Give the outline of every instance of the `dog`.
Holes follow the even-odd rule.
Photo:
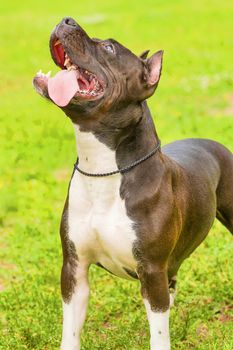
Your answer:
[[[62,217],[60,233],[63,251],[63,264],[61,274],[61,288],[63,303],[63,329],[61,350],[80,350],[80,335],[85,319],[89,293],[88,272],[90,264],[96,264],[117,276],[129,279],[139,279],[150,328],[150,350],[170,350],[169,323],[169,310],[174,298],[177,273],[182,263],[206,237],[216,217],[233,233],[233,154],[219,143],[205,139],[187,139],[171,143],[162,148],[146,101],[156,90],[161,75],[163,51],[159,51],[147,58],[149,51],[145,51],[138,57],[129,50],[113,39],[103,40],[92,38],[71,18],[66,17],[56,27],[50,36],[50,49],[53,60],[61,69],[54,77],[40,72],[34,77],[33,84],[38,93],[50,100],[64,111],[73,123],[79,157],[74,168]]]

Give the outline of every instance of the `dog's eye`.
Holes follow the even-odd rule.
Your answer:
[[[112,53],[115,53],[115,50],[113,45],[111,44],[103,44],[104,49]]]

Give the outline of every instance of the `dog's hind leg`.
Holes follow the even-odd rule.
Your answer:
[[[217,211],[216,216],[219,221],[233,234],[233,163],[232,166],[232,171],[231,178],[229,182],[230,187],[227,186],[228,182],[226,182],[226,185],[220,183],[218,188],[217,191]]]
[[[153,268],[153,271],[143,271],[140,276],[141,286],[141,291],[144,303],[146,308],[150,329],[150,350],[170,350],[169,322],[170,301],[169,298],[169,289],[167,275],[167,271],[163,271]]]
[[[170,306],[171,308],[174,304],[175,299],[176,295],[176,276],[172,277],[169,281],[169,288],[170,302]]]
[[[217,205],[217,212],[216,216],[221,223],[233,234],[233,156],[228,150],[224,149],[222,153],[221,163],[221,174],[218,186],[216,191]]]
[[[233,234],[233,210],[232,208],[232,213],[227,214],[227,211],[220,210],[222,211],[217,211],[217,215],[216,216],[219,221]]]

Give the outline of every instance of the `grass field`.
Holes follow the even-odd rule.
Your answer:
[[[3,1],[0,6],[0,24],[1,70],[0,93],[1,98],[0,119],[0,303],[1,312],[0,350],[21,350],[25,349],[52,350],[59,348],[62,321],[59,281],[61,262],[61,250],[58,232],[60,217],[73,164],[76,157],[72,125],[62,112],[36,94],[31,83],[33,75],[41,68],[45,71],[56,68],[51,61],[48,49],[48,37],[55,24],[66,15],[74,16],[92,36],[103,38],[113,37],[138,53],[149,48],[153,51],[165,49],[163,74],[157,93],[149,102],[162,143],[185,137],[204,137],[218,140],[233,150],[233,2],[229,0],[201,0],[191,1],[179,0],[89,1],[25,1]],[[183,265],[179,273],[178,294],[174,308],[171,313],[171,331],[172,349],[229,350],[233,347],[232,238],[223,226],[216,222],[208,238]],[[111,276],[93,266],[90,279],[92,291],[87,320],[83,334],[83,350],[109,349],[143,350],[149,348],[149,336],[145,312],[141,300],[138,283],[125,281]]]

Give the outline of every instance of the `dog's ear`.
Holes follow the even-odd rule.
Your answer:
[[[154,86],[158,84],[160,77],[162,69],[163,51],[162,49],[154,54],[149,58],[145,61],[146,67],[146,74],[145,79],[148,85],[150,86]]]
[[[146,50],[142,52],[139,56],[139,58],[143,59],[144,61],[146,59],[148,55],[150,50]]]

